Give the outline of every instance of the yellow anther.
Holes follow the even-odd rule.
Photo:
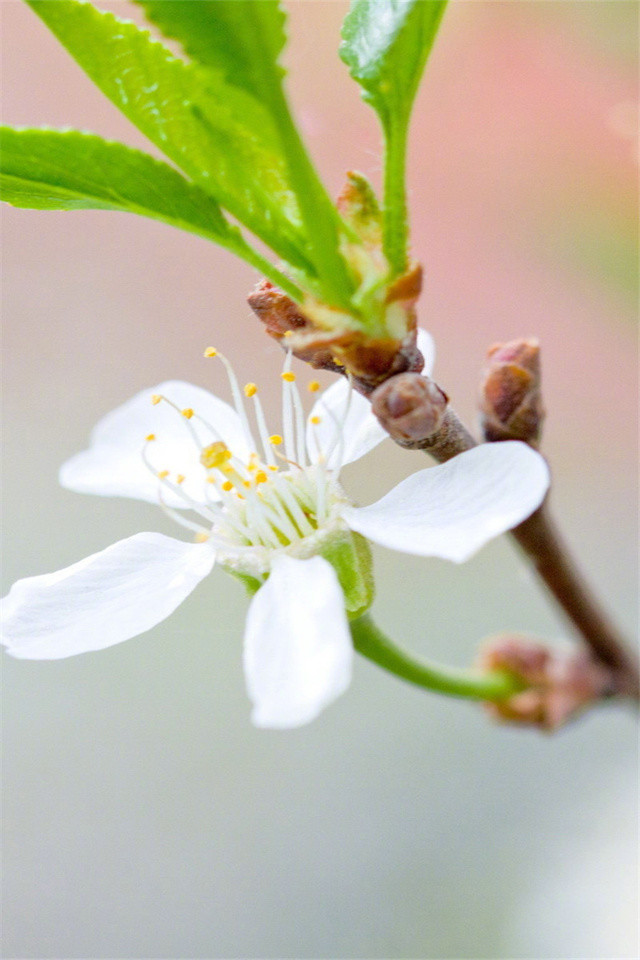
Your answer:
[[[151,402],[153,405],[157,405],[162,399],[162,395],[157,394],[153,394],[151,398]]]
[[[283,334],[283,337],[288,338],[292,336],[293,336],[294,331],[290,330],[286,330]]]
[[[279,468],[275,465],[268,465],[268,468],[270,471],[277,472]]]
[[[277,446],[283,443],[283,437],[277,434],[274,434],[269,437],[269,441],[272,445]]]
[[[192,408],[185,408],[181,410],[182,417],[183,415],[186,419],[190,419],[194,416],[194,412]]]
[[[246,488],[250,488],[251,486],[251,482],[247,480],[243,481],[243,486]]]
[[[246,397],[253,397],[258,391],[257,385],[252,382],[248,382],[244,388],[244,392]]]
[[[162,480],[169,476],[169,470],[164,469],[166,470],[162,470],[157,473],[158,478]]]
[[[321,421],[321,417],[320,417],[316,415],[311,417],[310,418],[310,423],[314,425],[318,425]]]
[[[255,479],[255,484],[259,484],[267,482],[267,475],[264,470],[260,470],[256,472]]]
[[[297,379],[294,373],[290,371],[286,371],[281,374],[282,380],[289,382],[293,382]]]
[[[200,458],[200,462],[206,467],[210,469],[219,468],[223,467],[232,456],[231,452],[227,447],[225,443],[221,441],[216,441],[203,449]]]
[[[314,393],[320,390],[320,384],[318,381],[314,380],[310,382],[309,383],[307,387],[307,388],[309,392]]]
[[[182,484],[185,480],[186,479],[184,475],[180,474],[178,474],[176,478],[176,483],[178,484]]]
[[[195,533],[194,542],[199,543],[206,542],[209,538],[209,534],[202,532]]]
[[[217,350],[213,347],[208,347],[204,350],[204,354],[203,354],[205,358],[209,358],[216,357],[217,355]]]
[[[335,357],[333,357],[333,361],[336,366],[340,367],[344,367],[344,363],[342,361]]]
[[[208,477],[207,476],[206,481],[208,484],[214,484],[216,483],[216,479],[213,477]]]
[[[227,480],[221,484],[223,490],[227,492],[231,491],[233,488],[233,484],[231,481]]]
[[[156,435],[152,433],[149,433],[144,439],[148,442],[154,441],[156,439]]]

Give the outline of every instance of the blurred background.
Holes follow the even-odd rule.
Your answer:
[[[637,740],[633,711],[605,706],[552,737],[492,725],[477,706],[424,694],[359,659],[351,690],[310,726],[286,733],[253,730],[241,670],[241,640],[246,604],[241,587],[217,571],[167,622],[138,639],[102,652],[52,663],[4,660],[5,808],[5,956],[25,958],[631,958],[636,956]],[[544,448],[555,473],[555,510],[592,583],[630,636],[635,628],[636,553],[637,67],[636,2],[452,2],[421,87],[413,124],[409,174],[414,255],[427,266],[419,320],[433,332],[438,346],[437,377],[464,418],[473,419],[478,375],[487,346],[498,340],[534,335],[542,340],[547,418]],[[256,274],[206,241],[133,216],[102,212],[42,213],[4,209],[5,591],[16,578],[56,570],[139,530],[176,532],[150,504],[76,496],[57,487],[57,467],[84,445],[95,420],[133,394],[168,378],[184,378],[226,395],[221,370],[201,358],[210,342],[230,355],[242,380],[256,379],[276,415],[280,351],[262,335],[244,300]],[[504,537],[463,567],[376,551],[378,620],[393,636],[434,659],[467,665],[484,636],[512,628],[566,643],[572,634]],[[355,167],[380,183],[381,153],[377,123],[336,55],[343,0],[290,1],[289,90],[310,147],[331,193],[338,194],[345,170]],[[29,9],[16,0],[4,0],[4,121],[16,125],[78,126],[155,152],[100,94]],[[349,493],[364,504],[424,463],[388,443],[344,474]],[[137,19],[129,3],[101,4]]]

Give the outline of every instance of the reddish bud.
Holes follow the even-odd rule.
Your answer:
[[[549,649],[539,642],[522,636],[505,635],[491,640],[479,657],[483,669],[506,671],[522,682],[525,688],[505,700],[485,704],[487,709],[496,720],[532,726],[549,731],[557,729],[588,706],[612,694],[615,687],[610,669],[592,659],[587,651],[565,651]]]
[[[485,441],[521,440],[533,446],[537,446],[544,417],[544,409],[541,395],[540,350],[538,342],[532,339],[519,339],[503,344],[497,344],[490,348],[481,386],[480,406],[481,424]]]
[[[371,395],[372,411],[382,425],[394,440],[405,445],[421,441],[435,433],[440,427],[447,409],[448,398],[434,381],[417,373],[400,373],[390,378],[375,389]]]

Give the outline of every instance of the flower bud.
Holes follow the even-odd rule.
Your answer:
[[[481,386],[480,407],[481,423],[484,439],[488,441],[520,440],[537,447],[544,416],[544,411],[541,394],[540,351],[538,341],[531,339],[519,339],[503,344],[497,344],[490,348]]]
[[[448,397],[434,381],[417,373],[400,373],[390,378],[375,389],[371,395],[372,411],[382,425],[394,440],[405,445],[422,441],[436,432],[441,426],[447,409]]]
[[[557,729],[582,710],[614,692],[615,686],[611,670],[601,663],[597,662],[584,650],[571,651],[549,649],[540,642],[521,636],[507,635],[490,640],[480,657],[480,664],[484,669],[506,671],[521,681],[524,689],[504,700],[486,704],[487,709],[496,720],[538,727],[543,730],[552,731]]]

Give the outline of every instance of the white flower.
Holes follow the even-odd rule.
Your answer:
[[[3,602],[4,643],[15,658],[54,659],[108,647],[142,633],[167,618],[217,563],[258,588],[250,603],[244,639],[244,667],[256,726],[282,728],[305,724],[346,689],[350,681],[353,653],[343,591],[335,569],[321,554],[351,530],[379,544],[408,553],[463,562],[490,539],[521,522],[541,503],[549,484],[544,458],[518,441],[481,445],[441,465],[412,474],[371,507],[353,506],[338,483],[340,467],[361,457],[386,437],[365,400],[340,379],[323,394],[306,419],[288,357],[283,374],[283,436],[269,435],[255,385],[241,389],[224,357],[234,399],[233,408],[200,388],[171,381],[144,391],[97,423],[89,448],[62,466],[60,481],[68,489],[101,495],[133,497],[160,503],[165,512],[196,535],[193,543],[154,533],[139,533],[60,571],[18,581]],[[430,339],[422,333],[420,343],[430,372],[434,355]],[[247,409],[249,397],[260,443],[255,442]]]

